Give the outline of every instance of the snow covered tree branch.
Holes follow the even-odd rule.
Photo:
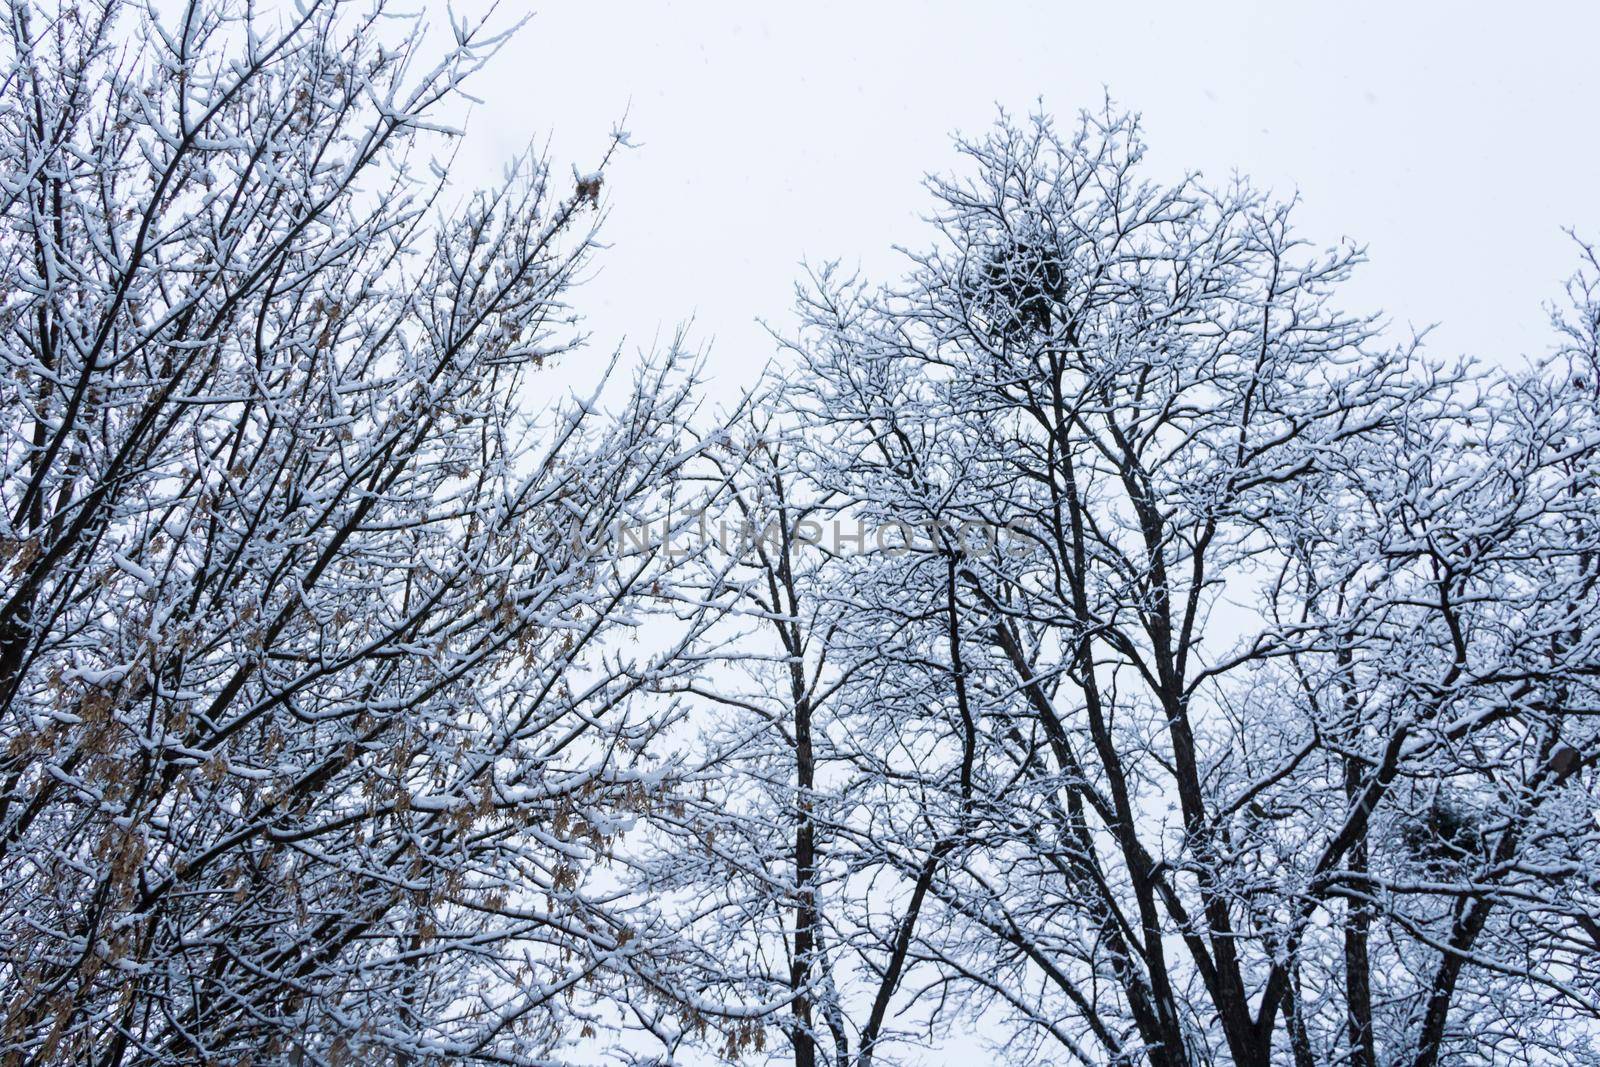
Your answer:
[[[542,159],[525,158],[507,184],[450,208],[439,119],[501,38],[465,25],[435,61],[418,25],[328,2],[269,19],[248,8],[192,3],[164,23],[129,5],[65,7],[44,15],[19,2],[8,9],[0,161],[4,446],[3,588],[0,592],[0,979],[6,998],[0,1057],[25,1062],[534,1062],[577,1035],[562,997],[641,949],[586,879],[650,789],[638,752],[671,707],[638,699],[661,687],[706,614],[673,594],[678,559],[610,553],[609,529],[672,505],[689,454],[690,382],[670,357],[644,369],[615,418],[540,393],[539,367],[581,341],[566,295],[593,248],[599,179],[566,189]],[[670,622],[646,645],[629,638],[657,612]]]

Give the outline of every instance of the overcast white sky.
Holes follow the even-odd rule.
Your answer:
[[[1236,168],[1281,194],[1301,194],[1301,233],[1322,245],[1349,236],[1369,246],[1371,261],[1348,291],[1352,310],[1384,309],[1399,328],[1439,323],[1431,348],[1509,362],[1547,346],[1544,305],[1577,262],[1565,225],[1600,240],[1599,5],[1575,2],[1526,5],[1390,3],[991,3],[606,3],[548,0],[531,5],[533,20],[472,87],[485,101],[470,118],[463,177],[485,183],[527,141],[551,136],[556,159],[587,169],[622,113],[640,146],[612,166],[607,185],[611,250],[580,300],[598,344],[641,346],[693,316],[693,337],[713,344],[711,369],[723,387],[745,380],[773,351],[756,317],[785,326],[799,261],[837,258],[880,279],[899,268],[891,244],[924,244],[922,174],[954,165],[948,134],[987,125],[998,105],[1024,112],[1040,101],[1064,121],[1108,91],[1143,117],[1159,173],[1195,168],[1220,181]],[[523,9],[522,0],[503,0],[500,19]]]

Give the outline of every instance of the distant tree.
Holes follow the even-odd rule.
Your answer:
[[[848,1064],[848,1038],[834,981],[825,898],[838,864],[830,855],[829,813],[838,803],[818,778],[831,756],[825,714],[837,683],[827,671],[834,631],[827,605],[811,599],[824,557],[814,553],[813,516],[826,507],[794,469],[792,451],[769,413],[746,411],[722,441],[703,455],[706,475],[727,485],[726,506],[687,534],[711,548],[704,558],[707,592],[729,600],[722,624],[708,635],[704,672],[681,681],[681,694],[697,707],[698,743],[678,769],[670,803],[656,805],[650,816],[653,844],[631,856],[636,887],[653,897],[681,897],[682,905],[666,909],[688,950],[670,980],[707,1005],[726,1055],[780,1053],[778,1042],[768,1049],[768,1025],[785,1035],[796,1067],[829,1061]],[[693,1034],[655,1030],[671,1050]]]
[[[505,186],[452,206],[440,152],[463,83],[505,38],[464,24],[434,62],[422,33],[384,10],[317,1],[266,18],[247,5],[192,2],[166,19],[123,3],[7,7],[0,75],[0,464],[0,1061],[77,1064],[542,1062],[594,1034],[590,994],[651,949],[588,876],[656,787],[641,753],[674,706],[638,700],[672,678],[709,609],[675,597],[678,557],[609,551],[612,527],[680,505],[691,385],[668,358],[645,367],[616,417],[555,405],[531,373],[578,344],[568,290],[594,247],[600,172],[566,186],[539,158],[524,159]]]
[[[693,532],[708,541],[706,588],[729,600],[720,625],[707,635],[704,673],[682,681],[681,693],[696,706],[700,742],[675,770],[670,801],[651,808],[649,847],[629,852],[637,890],[669,902],[662,914],[682,944],[660,985],[674,987],[703,1007],[704,1034],[650,1025],[669,1052],[707,1043],[728,1058],[782,1058],[798,1067],[847,1066],[870,1054],[906,999],[900,985],[914,961],[907,953],[922,910],[919,903],[873,893],[872,882],[883,874],[876,844],[862,850],[879,802],[904,802],[884,789],[874,747],[902,722],[880,699],[865,705],[849,702],[852,677],[866,671],[905,679],[907,701],[917,700],[922,665],[903,656],[897,618],[851,619],[859,604],[833,595],[872,535],[838,511],[829,493],[808,474],[808,446],[784,431],[785,420],[755,404],[704,457],[707,475],[726,485],[725,506]],[[769,1040],[768,1027],[786,1040]]]

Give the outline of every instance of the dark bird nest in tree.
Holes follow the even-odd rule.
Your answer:
[[[1481,813],[1460,798],[1441,792],[1435,796],[1428,808],[1404,824],[1401,830],[1401,839],[1407,851],[1429,871],[1438,872],[1458,870],[1482,853]]]
[[[1000,337],[1013,342],[1048,335],[1052,330],[1053,310],[1062,297],[1065,283],[1065,271],[1054,250],[1035,242],[1022,240],[997,250],[982,267],[981,294],[993,328]]]

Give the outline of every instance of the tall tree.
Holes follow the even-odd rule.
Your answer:
[[[937,240],[898,284],[878,290],[823,272],[804,298],[791,397],[815,447],[807,472],[850,512],[915,532],[907,551],[873,553],[829,579],[854,626],[884,620],[873,650],[905,649],[893,673],[853,672],[838,701],[873,708],[882,726],[854,762],[882,794],[862,847],[900,877],[895,894],[922,912],[895,956],[937,973],[918,987],[932,1002],[1014,1020],[999,1032],[1013,1057],[1064,1055],[1084,1063],[1544,1062],[1594,1010],[1592,808],[1594,643],[1593,518],[1593,299],[1561,321],[1572,344],[1554,366],[1515,376],[1427,362],[1417,345],[1384,349],[1372,320],[1341,313],[1333,299],[1360,252],[1313,253],[1292,232],[1288,209],[1243,186],[1146,180],[1137,122],[1107,109],[1064,137],[1043,117],[960,143],[968,172],[932,181]]]

